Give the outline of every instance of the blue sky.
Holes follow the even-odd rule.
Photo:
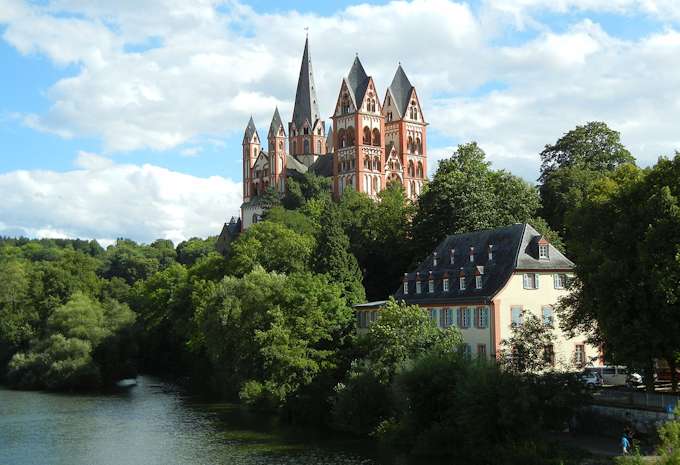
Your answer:
[[[106,241],[122,235],[146,242],[160,236],[177,240],[218,233],[221,223],[239,210],[241,170],[240,142],[245,124],[252,113],[262,135],[277,104],[285,121],[289,119],[306,26],[310,27],[310,43],[322,113],[329,115],[342,77],[357,51],[382,94],[400,61],[419,93],[429,125],[428,142],[431,169],[461,142],[478,140],[495,167],[508,169],[530,181],[536,180],[540,148],[576,125],[593,119],[608,121],[644,166],[680,147],[676,122],[680,113],[680,76],[672,61],[680,52],[680,3],[666,0],[561,0],[486,0],[468,3],[439,0],[387,2],[237,1],[187,3],[174,0],[145,0],[133,3],[0,0],[0,69],[6,70],[0,92],[0,196],[7,200],[0,209],[0,233],[39,236],[91,237]],[[157,12],[140,16],[139,10]]]

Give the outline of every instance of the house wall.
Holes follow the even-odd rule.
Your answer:
[[[511,309],[515,306],[520,306],[527,312],[542,318],[542,306],[549,306],[556,307],[560,298],[568,294],[567,289],[555,289],[553,274],[558,273],[566,274],[562,271],[549,271],[539,272],[531,269],[530,273],[535,273],[539,276],[537,289],[524,289],[524,271],[515,271],[505,287],[493,298],[498,310],[495,321],[498,326],[498,344],[502,340],[510,337],[512,332],[511,323],[512,313]],[[560,329],[558,316],[554,312],[554,329],[557,339],[554,346],[557,367],[567,367],[573,364],[576,344],[585,344],[586,363],[590,358],[599,356],[598,348],[585,343],[585,337],[568,338]],[[565,273],[569,276],[574,276],[570,273]]]

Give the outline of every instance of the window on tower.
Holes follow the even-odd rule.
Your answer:
[[[366,145],[370,145],[371,143],[371,132],[369,128],[368,127],[364,127],[363,132],[363,144]]]
[[[381,144],[380,132],[379,129],[375,128],[374,128],[372,132],[372,145],[376,146],[380,146]]]

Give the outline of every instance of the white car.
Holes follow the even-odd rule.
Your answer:
[[[580,379],[583,383],[589,389],[594,389],[597,387],[601,387],[603,383],[601,375],[596,371],[587,370],[580,375]]]

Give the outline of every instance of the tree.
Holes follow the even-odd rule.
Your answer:
[[[514,373],[539,373],[553,368],[555,363],[552,347],[556,339],[552,325],[548,325],[537,316],[525,311],[522,316],[524,321],[520,324],[512,323],[512,333],[509,339],[502,341],[500,357],[501,365],[506,369]]]
[[[344,296],[350,305],[360,303],[365,300],[365,293],[362,283],[362,275],[355,257],[349,250],[349,241],[340,224],[340,213],[336,204],[330,203],[324,213],[321,220],[321,227],[316,242],[317,246],[314,254],[315,268],[316,273],[327,274],[332,282],[342,285]]]
[[[263,221],[253,225],[244,232],[239,237],[233,244],[230,262],[230,269],[237,275],[242,275],[251,271],[258,265],[269,271],[286,272],[296,272],[309,270],[312,253],[316,244],[313,237],[296,232],[281,224],[270,221]]]
[[[186,266],[191,266],[198,261],[201,257],[204,257],[213,252],[216,251],[216,237],[211,237],[204,239],[195,237],[180,243],[177,247],[176,251],[177,255],[177,261]]]
[[[673,159],[660,159],[656,166],[643,172],[630,166],[622,166],[592,187],[584,203],[575,211],[570,226],[572,237],[570,244],[577,258],[576,279],[571,295],[559,304],[565,330],[587,332],[595,343],[603,344],[608,358],[614,362],[646,367],[649,388],[653,369],[652,362],[653,358],[663,358],[673,365],[680,348],[680,303],[677,290],[680,282],[680,263],[678,259],[680,236],[680,154]]]
[[[604,122],[590,122],[568,132],[552,145],[546,145],[540,155],[542,162],[539,180],[542,205],[542,215],[551,227],[563,236],[568,236],[566,227],[567,217],[583,200],[590,185],[619,166],[627,163],[634,164],[634,158],[621,142],[619,133],[611,129]]]
[[[266,271],[258,267],[241,278],[225,277],[219,284],[207,283],[196,300],[195,318],[197,333],[191,344],[193,350],[204,350],[211,362],[215,388],[224,394],[232,396],[239,392],[242,399],[251,403],[263,402],[278,407],[305,386],[310,384],[323,372],[334,368],[338,358],[338,350],[352,334],[352,311],[341,298],[339,286],[329,283],[324,276],[307,273],[295,273],[287,276]]]
[[[425,187],[419,199],[418,208],[413,221],[413,236],[418,256],[429,253],[435,245],[448,235],[504,226],[518,222],[527,222],[536,215],[537,210],[540,205],[537,193],[533,187],[520,179],[504,171],[492,171],[483,151],[475,142],[458,146],[456,151],[450,158],[441,161],[433,178]]]

